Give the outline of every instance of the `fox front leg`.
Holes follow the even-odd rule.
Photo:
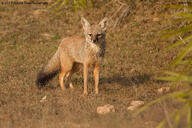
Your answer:
[[[87,87],[88,73],[88,64],[84,64],[83,77],[84,75],[84,90],[83,95],[86,96],[88,95]]]
[[[95,93],[98,94],[99,92],[98,86],[99,82],[99,65],[95,65],[94,69],[94,73],[95,87]]]

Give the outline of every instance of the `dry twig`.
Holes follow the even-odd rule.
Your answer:
[[[119,26],[119,24],[123,19],[124,18],[130,14],[133,8],[135,8],[135,2],[136,1],[132,0],[130,1],[130,5],[125,8],[118,19],[116,20],[113,26],[114,30],[117,26],[118,24]],[[123,3],[122,5],[124,5]]]
[[[181,41],[185,44],[186,44],[186,43],[181,36],[178,36]]]

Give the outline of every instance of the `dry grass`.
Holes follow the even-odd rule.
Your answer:
[[[96,5],[91,5],[85,10],[81,10],[74,12],[69,9],[61,9],[58,13],[51,10],[46,10],[46,6],[34,5],[17,5],[13,6],[9,5],[0,6],[0,89],[0,127],[5,128],[11,127],[24,128],[34,128],[38,127],[42,128],[65,127],[83,128],[94,127],[106,128],[107,127],[154,128],[164,116],[162,113],[163,111],[160,105],[156,105],[142,115],[137,117],[133,117],[131,112],[126,110],[132,100],[142,100],[147,102],[158,97],[157,88],[168,85],[169,84],[157,81],[153,78],[159,75],[162,69],[165,69],[167,64],[172,60],[174,53],[170,54],[162,50],[167,46],[166,42],[160,41],[158,32],[168,27],[170,23],[164,20],[167,12],[163,2],[159,0],[153,3],[149,2],[142,2],[138,3],[136,8],[132,15],[126,18],[121,25],[114,30],[109,28],[107,38],[107,46],[105,59],[102,68],[100,80],[100,95],[94,95],[93,81],[90,77],[89,88],[90,95],[85,98],[80,96],[83,91],[82,84],[83,86],[82,71],[73,76],[73,82],[75,86],[75,90],[67,89],[64,93],[58,86],[58,78],[53,79],[44,89],[38,90],[35,85],[35,81],[37,73],[44,64],[49,60],[56,50],[60,40],[64,37],[73,35],[78,33],[82,33],[80,21],[80,16],[83,15],[91,22],[97,22],[105,16],[110,16],[112,12],[117,8],[104,5],[102,0]],[[109,103],[115,106],[117,112],[102,116],[96,113],[97,106],[108,104]],[[41,104],[40,101],[43,96],[47,96],[47,100]],[[170,104],[170,108],[175,109],[174,105]],[[152,21],[158,17],[160,21]]]

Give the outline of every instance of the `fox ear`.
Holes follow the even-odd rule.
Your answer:
[[[101,20],[99,24],[103,30],[106,31],[107,27],[107,24],[108,18],[105,17],[102,21]]]
[[[83,25],[83,29],[86,30],[90,28],[90,23],[83,17],[81,17],[81,24]]]

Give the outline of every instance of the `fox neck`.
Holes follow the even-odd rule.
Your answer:
[[[101,38],[103,39],[98,40],[98,42],[94,43],[91,41],[87,39],[86,40],[87,47],[89,47],[89,53],[90,51],[92,55],[93,54],[97,57],[104,57],[105,47],[105,38]]]

